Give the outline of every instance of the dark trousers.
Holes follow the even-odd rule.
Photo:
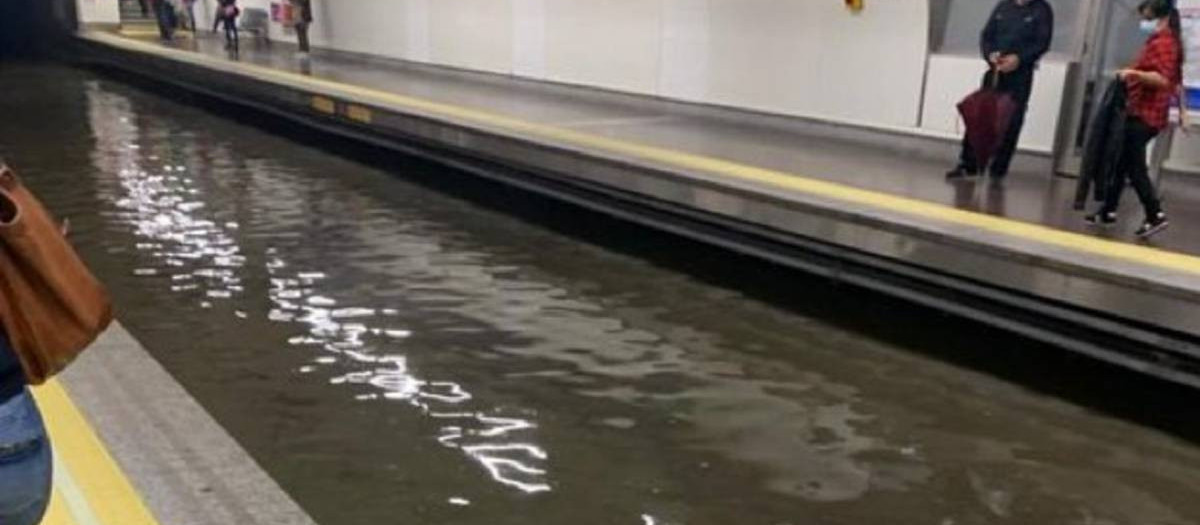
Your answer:
[[[1034,79],[1033,68],[1023,68],[1008,74],[1000,74],[996,88],[999,92],[1009,94],[1016,103],[1016,108],[1011,118],[1007,132],[990,162],[990,166],[979,166],[974,153],[967,141],[966,137],[963,138],[960,155],[960,167],[975,173],[987,167],[993,176],[1002,177],[1007,174],[1023,128]],[[989,71],[984,75],[982,83],[984,87],[992,87],[993,73]]]
[[[171,39],[175,30],[174,23],[175,23],[173,6],[165,0],[156,0],[154,3],[156,14],[156,18],[161,38],[165,40]]]
[[[221,22],[222,20],[226,39],[227,47],[233,48],[237,48],[239,43],[238,38],[238,31],[236,23],[236,18],[232,17],[222,17]]]
[[[1161,210],[1161,204],[1148,172],[1148,168],[1145,160],[1148,144],[1159,132],[1136,117],[1129,117],[1126,126],[1118,173],[1112,187],[1107,192],[1102,211],[1111,213],[1117,211],[1127,179],[1135,190],[1148,218],[1154,218]]]
[[[197,33],[198,29],[196,25],[196,20],[194,12],[194,3],[185,3],[185,8],[187,12],[187,16],[188,24],[193,33]]]
[[[301,52],[308,53],[310,49],[308,34],[309,23],[302,21],[295,24],[295,29],[297,34],[299,49]]]

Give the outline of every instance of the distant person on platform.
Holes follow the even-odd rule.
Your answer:
[[[237,19],[240,14],[240,9],[237,5],[236,0],[218,0],[218,4],[216,14],[214,21],[213,32],[215,33],[219,27],[223,27],[226,41],[226,49],[236,51],[239,46],[238,30],[236,25]]]
[[[174,8],[169,0],[150,0],[153,8],[161,39],[165,42],[171,41],[173,37],[176,23],[175,12]]]
[[[992,13],[981,35],[981,52],[990,69],[984,76],[983,85],[990,86],[994,75],[999,75],[997,90],[1011,95],[1017,105],[1008,130],[988,167],[978,165],[975,155],[964,137],[958,165],[945,176],[951,180],[974,177],[986,168],[993,180],[1002,180],[1007,174],[1022,130],[1033,85],[1036,66],[1051,45],[1054,23],[1053,10],[1046,0],[1001,0]]]
[[[311,0],[290,0],[296,12],[295,29],[297,35],[300,57],[307,58],[310,52],[309,33],[308,35],[309,28],[313,20],[312,11]]]
[[[194,7],[196,0],[182,0],[182,6],[187,15],[187,21],[188,27],[193,33],[197,33],[198,29],[196,24],[195,11]]]
[[[1148,238],[1166,229],[1169,225],[1159,192],[1150,178],[1145,160],[1148,143],[1168,127],[1173,96],[1178,93],[1183,80],[1183,66],[1186,60],[1185,42],[1180,10],[1176,8],[1173,0],[1144,0],[1137,9],[1142,17],[1140,28],[1148,38],[1134,64],[1118,72],[1118,78],[1125,82],[1127,119],[1124,129],[1124,144],[1113,185],[1105,193],[1105,201],[1099,211],[1084,218],[1088,223],[1098,226],[1112,226],[1118,222],[1117,209],[1127,182],[1133,186],[1145,212],[1145,220],[1136,232],[1137,237]],[[1186,111],[1180,111],[1180,118],[1185,118]]]

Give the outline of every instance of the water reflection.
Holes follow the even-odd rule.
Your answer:
[[[267,318],[277,323],[304,327],[286,343],[318,354],[298,372],[316,377],[321,370],[337,371],[330,383],[353,389],[355,398],[365,402],[403,402],[440,424],[435,440],[476,460],[497,483],[528,493],[549,492],[548,453],[534,438],[538,426],[532,414],[503,412],[474,397],[466,387],[451,380],[422,377],[412,369],[404,352],[406,341],[419,336],[403,323],[404,318],[452,310],[459,330],[515,334],[517,343],[493,342],[490,351],[527,360],[559,363],[544,380],[568,382],[578,395],[667,412],[695,429],[689,446],[755,465],[767,474],[766,489],[815,501],[857,500],[875,487],[901,491],[929,477],[920,457],[900,454],[901,445],[862,435],[861,426],[871,418],[856,411],[858,391],[813,373],[778,381],[752,377],[741,362],[732,362],[720,343],[704,332],[676,333],[669,337],[628,325],[624,319],[609,315],[605,307],[555,285],[519,275],[514,268],[489,264],[481,254],[449,250],[438,237],[439,225],[424,224],[381,233],[363,223],[341,234],[354,236],[356,254],[386,254],[390,274],[404,276],[404,297],[413,312],[348,302],[336,297],[338,288],[325,286],[335,268],[295,267],[278,248],[267,247],[262,265],[269,277]],[[249,266],[235,242],[236,224],[215,220],[201,181],[171,147],[180,141],[164,136],[156,144],[143,144],[126,101],[92,88],[93,108],[104,114],[97,125],[119,141],[109,145],[124,151],[115,170],[122,180],[119,221],[130,224],[173,281],[172,291],[199,294],[202,301],[233,300],[241,312],[246,301],[236,299]],[[305,196],[276,179],[259,180],[279,169],[259,164],[245,170],[246,192],[264,197],[252,207],[263,216],[319,216]],[[858,458],[874,450],[895,455],[894,463],[881,466]],[[323,249],[337,250],[338,239],[324,241]],[[171,159],[159,163],[146,155]]]
[[[321,366],[353,369],[329,380],[333,384],[369,387],[355,398],[364,401],[404,401],[441,424],[437,441],[446,447],[458,449],[483,466],[495,481],[527,493],[551,491],[543,464],[549,459],[545,450],[530,441],[537,424],[529,419],[497,416],[468,408],[474,396],[461,385],[452,381],[422,379],[410,371],[406,357],[394,350],[413,334],[386,322],[396,321],[400,314],[397,310],[342,305],[322,293],[320,286],[326,276],[323,272],[305,271],[294,272],[272,247],[266,268],[271,278],[270,300],[274,304],[268,315],[275,321],[308,325],[307,335],[290,338],[289,344],[317,349],[324,354],[300,372],[311,373]]]
[[[537,425],[530,419],[498,414],[477,401],[462,385],[451,381],[425,379],[413,374],[402,351],[403,341],[413,334],[397,324],[401,312],[356,305],[342,305],[320,288],[326,274],[324,270],[293,271],[276,248],[269,248],[264,268],[271,281],[267,293],[272,306],[265,315],[273,322],[306,326],[306,335],[289,338],[288,345],[313,349],[320,354],[298,371],[307,375],[324,366],[342,371],[329,383],[357,387],[356,400],[406,403],[443,425],[436,439],[445,447],[457,449],[476,462],[497,482],[528,494],[551,491],[546,466],[550,455],[533,440]],[[94,161],[101,172],[118,174],[119,194],[104,196],[121,210],[111,215],[114,222],[128,225],[141,240],[136,248],[151,255],[157,264],[133,270],[137,276],[169,279],[171,291],[197,298],[201,306],[209,309],[215,301],[235,300],[243,291],[247,261],[233,233],[239,228],[238,223],[213,220],[206,194],[186,165],[199,163],[179,147],[179,136],[145,144],[128,99],[106,92],[93,82],[88,88],[90,119],[99,145]],[[246,318],[241,300],[233,315]]]
[[[338,288],[325,286],[335,268],[295,267],[277,247],[267,247],[261,265],[269,278],[267,319],[303,328],[286,343],[317,354],[297,371],[316,378],[322,370],[334,371],[329,383],[353,389],[355,398],[364,402],[404,402],[438,423],[437,442],[474,460],[497,482],[526,493],[549,492],[548,452],[534,438],[538,427],[532,415],[492,408],[456,381],[419,376],[404,353],[406,340],[421,336],[403,323],[407,316],[448,310],[460,317],[456,330],[517,333],[519,344],[496,342],[491,350],[513,357],[556,362],[565,376],[550,371],[542,380],[563,379],[580,395],[670,412],[696,429],[691,446],[757,465],[769,475],[766,488],[816,501],[854,500],[876,486],[898,490],[923,481],[928,474],[919,457],[896,454],[898,467],[874,468],[856,457],[870,451],[898,451],[902,446],[861,435],[860,424],[870,418],[855,411],[857,391],[808,372],[802,380],[773,381],[749,376],[742,363],[730,362],[719,343],[700,331],[667,337],[627,325],[623,319],[607,315],[606,308],[560,287],[516,274],[513,268],[488,264],[477,254],[448,250],[436,238],[437,226],[426,224],[380,235],[365,224],[353,231],[357,252],[386,254],[390,274],[404,275],[409,312],[337,299]],[[121,175],[118,221],[129,224],[143,241],[139,244],[159,262],[151,278],[170,277],[172,290],[205,302],[231,300],[242,316],[249,301],[238,299],[250,266],[237,243],[238,223],[216,220],[202,179],[187,167],[201,162],[180,157],[172,137],[144,145],[127,100],[94,87],[89,92],[95,125],[118,152],[115,165],[101,168]],[[265,197],[252,208],[265,215],[310,216],[321,213],[307,208],[308,197],[275,180],[258,180],[273,169],[258,164],[244,171],[246,193]],[[332,238],[327,249],[337,250]]]
[[[239,228],[236,222],[218,224],[205,215],[204,195],[196,186],[187,166],[191,162],[182,152],[172,148],[170,144],[151,145],[144,151],[135,117],[128,100],[103,94],[96,82],[88,87],[90,117],[98,144],[93,161],[101,171],[116,174],[122,191],[114,201],[119,211],[109,214],[114,221],[131,225],[142,240],[136,244],[136,249],[149,253],[158,262],[154,265],[132,270],[139,276],[163,276],[170,279],[172,291],[197,293],[206,307],[214,299],[229,299],[245,290],[238,271],[247,263],[236,240],[229,232]]]

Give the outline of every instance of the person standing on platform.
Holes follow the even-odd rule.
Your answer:
[[[182,0],[183,9],[187,15],[187,27],[194,33],[198,32],[196,22],[194,6],[196,0]]]
[[[226,49],[233,50],[237,50],[239,42],[236,21],[240,11],[236,4],[236,0],[218,0],[218,6],[213,31],[215,32],[218,26],[223,26],[226,39]]]
[[[1138,8],[1142,17],[1141,30],[1149,36],[1134,65],[1117,73],[1127,91],[1127,118],[1119,164],[1111,187],[1106,190],[1104,203],[1099,211],[1086,217],[1087,222],[1094,225],[1107,226],[1117,223],[1117,210],[1127,179],[1133,185],[1147,217],[1136,233],[1139,237],[1147,238],[1166,229],[1169,224],[1156,189],[1149,176],[1146,161],[1146,150],[1150,141],[1169,125],[1171,101],[1182,82],[1182,68],[1185,58],[1180,14],[1172,0],[1146,0]]]
[[[295,28],[297,36],[300,56],[307,57],[310,52],[309,36],[308,31],[313,20],[311,4],[311,0],[290,0],[295,10]]]
[[[172,40],[174,33],[174,9],[169,0],[150,0],[153,9],[160,34],[161,39],[165,42]]]
[[[980,44],[983,57],[989,65],[989,71],[984,75],[983,86],[992,86],[993,75],[999,75],[995,88],[1011,96],[1017,104],[1008,130],[988,167],[979,165],[965,137],[962,143],[959,164],[946,174],[947,179],[954,180],[974,177],[986,168],[993,180],[1002,180],[1007,174],[1020,137],[1034,81],[1034,73],[1038,62],[1049,49],[1053,36],[1054,19],[1053,10],[1046,0],[1001,0],[992,13],[981,35]]]

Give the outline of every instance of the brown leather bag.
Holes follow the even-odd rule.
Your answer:
[[[0,321],[31,385],[41,384],[64,368],[105,330],[112,320],[112,306],[107,292],[85,265],[66,239],[64,230],[7,166],[0,165]]]

